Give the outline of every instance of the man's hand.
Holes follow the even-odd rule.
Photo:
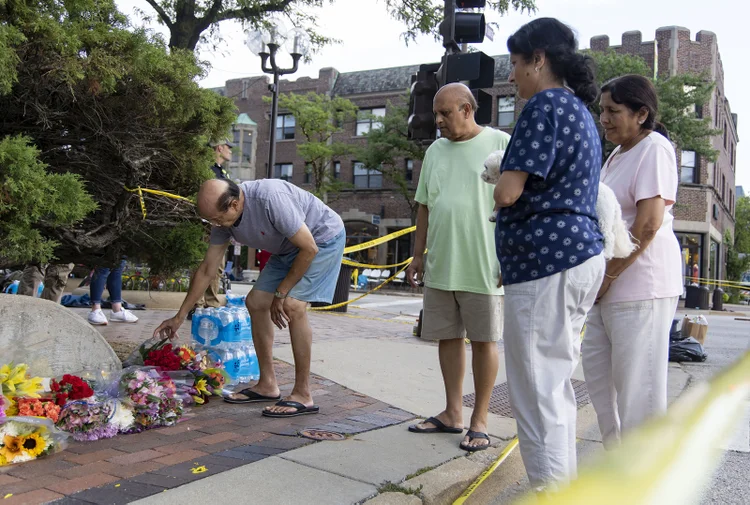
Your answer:
[[[423,279],[423,258],[419,257],[415,257],[407,268],[406,271],[406,277],[411,286],[416,288],[419,287]]]
[[[270,309],[270,313],[272,321],[280,330],[286,328],[290,320],[289,316],[285,313],[284,308],[284,303],[286,299],[278,298],[274,298]]]
[[[602,297],[606,294],[610,287],[613,280],[614,279],[608,278],[610,277],[605,277],[596,297],[596,302],[598,303]]]
[[[503,287],[503,277],[501,272],[500,271],[498,281],[497,288],[499,288]]]
[[[154,332],[154,337],[168,338],[172,340],[176,339],[179,336],[177,332],[185,320],[178,315],[175,316],[162,322],[159,326]]]

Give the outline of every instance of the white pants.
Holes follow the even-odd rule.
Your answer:
[[[619,443],[621,432],[634,428],[650,417],[666,412],[669,333],[678,303],[677,297],[641,301],[598,304],[590,312],[582,347],[582,364],[590,398],[597,414],[598,422],[605,446],[609,448]]]
[[[576,403],[574,391],[570,379],[580,357],[580,334],[587,314],[593,305],[604,275],[605,261],[601,254],[574,268],[543,279],[505,286],[504,335],[505,358],[511,406],[517,422],[520,450],[532,488],[573,479],[576,473]]]

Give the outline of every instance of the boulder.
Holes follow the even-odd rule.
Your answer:
[[[49,301],[27,296],[0,294],[0,365],[11,362],[28,364],[33,375],[45,377],[55,377],[67,373],[89,375],[96,375],[98,371],[106,373],[121,370],[122,364],[111,347],[99,332],[85,320],[61,305]]]

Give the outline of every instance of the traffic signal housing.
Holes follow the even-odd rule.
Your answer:
[[[459,45],[466,43],[480,43],[485,39],[486,25],[484,14],[480,12],[465,12],[460,9],[469,9],[484,8],[486,4],[486,0],[445,0],[444,15],[444,19],[440,26],[439,30],[443,38],[443,46],[450,51],[460,51]]]
[[[408,126],[408,139],[413,140],[434,140],[436,136],[436,127],[433,110],[433,101],[439,87],[437,73],[441,65],[437,63],[420,65],[419,70],[411,79]]]
[[[495,59],[481,52],[474,52],[470,53],[462,53],[448,54],[443,57],[438,73],[438,81],[440,86],[455,82],[464,82],[470,89],[478,104],[478,108],[475,114],[475,121],[481,125],[492,123],[492,96],[481,89],[494,87],[494,73]]]

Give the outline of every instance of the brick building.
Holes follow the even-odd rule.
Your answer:
[[[737,142],[737,115],[732,113],[724,91],[724,72],[715,33],[701,30],[692,41],[689,29],[673,26],[657,29],[654,41],[643,41],[639,30],[623,33],[621,46],[611,46],[606,35],[593,37],[590,42],[592,49],[598,51],[613,50],[621,54],[641,55],[659,78],[665,78],[679,74],[707,72],[716,85],[710,102],[695,110],[696,118],[710,118],[712,127],[723,132],[712,139],[713,147],[719,152],[717,162],[711,162],[691,151],[677,152],[680,175],[680,184],[677,203],[674,208],[674,229],[682,248],[685,277],[693,276],[696,264],[700,278],[725,279],[726,252],[724,232],[734,233],[735,179]]]
[[[724,74],[715,34],[705,31],[699,32],[693,42],[688,29],[677,27],[658,28],[654,41],[643,41],[640,31],[625,32],[620,46],[610,46],[607,35],[591,38],[591,49],[600,51],[609,50],[642,56],[660,78],[680,73],[708,71],[717,86],[710,102],[696,112],[696,117],[712,117],[712,125],[724,133],[713,138],[713,145],[720,152],[717,162],[709,162],[690,152],[678,152],[681,183],[675,212],[675,232],[682,246],[686,274],[693,275],[693,265],[698,265],[700,277],[724,278],[726,251],[722,244],[724,232],[734,228],[735,172],[737,137],[737,115],[732,113],[724,93]],[[378,172],[363,166],[353,157],[343,157],[332,164],[337,177],[353,186],[329,204],[345,219],[349,244],[358,243],[411,225],[411,212],[403,196]],[[310,91],[348,98],[367,116],[384,114],[388,103],[401,101],[419,65],[343,73],[331,68],[320,69],[318,78],[303,77],[293,81],[281,80],[281,93],[306,93]],[[256,178],[266,177],[270,129],[270,105],[263,99],[270,96],[267,76],[226,81],[225,88],[216,88],[217,92],[234,98],[240,113],[253,122],[252,169]],[[297,143],[300,139],[293,116],[280,111],[275,130],[277,141],[275,166],[270,176],[284,178],[304,188],[311,188],[304,161],[297,156]],[[515,88],[507,83],[510,67],[508,55],[495,56],[495,87],[486,91],[494,96],[491,126],[509,131],[523,104],[515,98]],[[412,248],[411,235],[363,253],[358,259],[380,264],[399,262],[409,256]],[[364,144],[363,134],[378,124],[364,117],[344,125],[344,130],[334,140],[353,144]],[[415,160],[402,160],[404,172],[415,190],[422,164]],[[245,179],[238,172],[236,178]]]

